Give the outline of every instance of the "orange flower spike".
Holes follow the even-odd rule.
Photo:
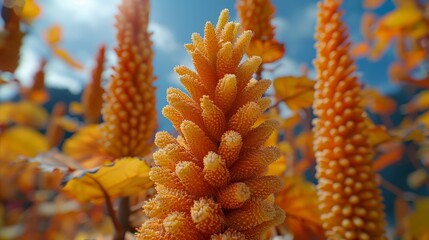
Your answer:
[[[102,110],[104,122],[101,126],[102,137],[101,142],[104,147],[109,154],[116,157],[131,156],[143,156],[150,152],[151,148],[150,140],[157,126],[155,100],[155,88],[152,84],[155,79],[152,66],[153,52],[151,48],[152,44],[148,30],[149,12],[149,0],[124,0],[120,6],[116,24],[118,44],[116,51],[118,58],[118,65],[113,68],[114,73],[104,95],[104,104]]]
[[[91,79],[87,86],[85,88],[82,94],[81,101],[83,108],[83,113],[85,120],[86,124],[96,124],[99,122],[99,118],[101,111],[103,101],[102,96],[104,94],[104,90],[101,85],[102,78],[102,74],[104,69],[105,57],[105,53],[106,49],[103,44],[99,49],[96,59],[96,63],[95,67],[92,72]]]
[[[274,16],[275,8],[270,0],[237,0],[237,8],[240,20],[245,30],[252,30],[254,34],[251,44],[246,53],[251,56],[255,55],[257,56],[261,56],[264,63],[268,63],[273,62],[279,59],[284,55],[285,51],[284,45],[275,40],[275,28],[271,22]]]
[[[385,225],[381,193],[377,186],[371,159],[373,152],[368,142],[368,134],[365,122],[366,115],[361,105],[360,86],[357,78],[354,74],[355,68],[354,62],[349,53],[350,49],[350,44],[344,23],[340,19],[342,14],[339,8],[341,1],[337,0],[325,0],[319,7],[318,21],[316,37],[317,57],[315,61],[318,81],[315,86],[315,99],[313,107],[317,118],[314,122],[315,139],[314,144],[315,153],[317,160],[318,195],[320,203],[321,218],[327,239],[384,239]]]
[[[58,124],[58,120],[62,117],[67,113],[67,109],[65,104],[62,102],[57,102],[54,106],[53,110],[52,111],[51,118],[47,129],[46,136],[51,147],[55,147],[59,145],[61,142],[64,136],[64,129]]]
[[[163,114],[171,121],[180,135],[176,138],[165,132],[158,132],[155,137],[155,143],[160,149],[152,155],[157,166],[151,169],[150,177],[156,184],[158,194],[144,205],[144,211],[151,219],[142,225],[137,239],[153,239],[154,218],[159,219],[160,227],[154,230],[166,239],[174,234],[175,239],[248,239],[259,239],[265,231],[284,221],[284,213],[276,207],[271,200],[273,193],[281,189],[281,182],[277,177],[263,176],[269,164],[278,158],[278,149],[274,147],[264,147],[263,143],[278,124],[268,120],[259,127],[254,125],[258,118],[269,104],[269,100],[261,97],[271,83],[268,79],[259,82],[252,78],[261,63],[261,58],[254,56],[240,63],[251,39],[251,31],[241,32],[239,23],[229,22],[229,11],[223,10],[216,26],[206,23],[203,37],[197,34],[192,35],[192,43],[186,45],[188,52],[192,56],[196,71],[180,66],[175,68],[189,95],[177,89],[171,88],[167,91],[168,106],[164,107]]]
[[[45,84],[45,67],[47,63],[47,62],[44,58],[40,63],[39,69],[38,69],[33,78],[33,82],[30,88],[22,88],[21,91],[22,96],[26,99],[33,102],[42,104],[46,102],[49,98],[49,94],[46,89]]]

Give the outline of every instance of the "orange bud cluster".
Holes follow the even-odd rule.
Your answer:
[[[95,124],[99,122],[99,118],[101,111],[103,101],[102,97],[104,90],[101,85],[102,78],[102,74],[104,69],[105,56],[105,52],[106,48],[103,44],[99,49],[96,58],[96,65],[93,70],[90,81],[83,91],[81,99],[81,102],[83,106],[83,113],[86,124]]]
[[[280,178],[265,175],[269,165],[279,157],[279,150],[275,147],[265,147],[264,143],[278,124],[274,124],[269,120],[255,127],[255,122],[270,104],[270,100],[261,96],[272,83],[268,80],[255,81],[252,77],[261,63],[261,57],[254,56],[242,62],[242,58],[251,40],[252,31],[241,31],[239,23],[229,22],[229,12],[225,9],[220,15],[217,25],[207,22],[204,31],[204,36],[195,33],[191,36],[193,42],[185,46],[192,58],[196,71],[178,65],[175,70],[189,95],[176,88],[170,88],[167,92],[168,105],[163,109],[163,113],[172,123],[180,135],[176,138],[165,132],[158,132],[155,137],[155,144],[160,148],[153,156],[156,166],[150,170],[150,177],[156,184],[157,195],[144,204],[144,211],[149,218],[138,231],[137,239],[259,239],[266,230],[283,222],[285,217],[283,211],[274,204],[273,193],[281,189],[282,185]]]
[[[368,142],[368,130],[365,123],[366,115],[361,103],[360,86],[357,78],[354,73],[356,68],[354,62],[349,53],[350,45],[346,28],[340,18],[342,14],[339,9],[341,1],[337,0],[325,0],[320,5],[316,37],[317,57],[315,61],[318,81],[315,86],[314,113],[318,117],[314,122],[315,139],[314,146],[317,161],[318,195],[320,202],[321,216],[326,237],[330,239],[384,239],[385,225],[381,193],[377,186],[375,173],[372,164],[372,156],[373,152]]]
[[[273,62],[281,58],[284,53],[284,45],[276,41],[274,32],[275,28],[272,24],[271,21],[274,16],[275,8],[270,0],[238,0],[237,4],[237,8],[240,20],[245,30],[251,30],[254,34],[250,45],[246,52],[251,56],[255,55],[262,57],[262,63],[268,63]]]
[[[149,152],[151,148],[149,142],[157,125],[156,117],[155,94],[155,88],[152,84],[155,79],[152,66],[153,52],[151,48],[152,44],[148,30],[149,10],[149,0],[124,0],[119,8],[119,13],[116,18],[116,22],[118,46],[115,50],[118,57],[118,61],[117,66],[113,68],[114,73],[105,93],[104,98],[105,103],[102,110],[104,122],[101,126],[102,137],[101,142],[109,154],[116,157],[133,156],[143,156]]]

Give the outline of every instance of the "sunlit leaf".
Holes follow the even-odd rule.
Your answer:
[[[304,108],[310,107],[312,105],[314,97],[313,95],[314,91],[314,87],[315,81],[311,80],[304,76],[302,77],[288,76],[286,77],[281,77],[275,79],[273,84],[277,98],[285,102],[290,109],[294,111]]]
[[[323,236],[322,223],[319,211],[315,186],[299,177],[283,177],[284,183],[284,188],[276,195],[276,203],[286,212],[286,218],[283,224],[293,233],[294,239],[319,239]]]
[[[33,157],[40,153],[45,152],[49,149],[49,144],[47,140],[43,135],[29,127],[13,127],[7,129],[0,134],[0,161],[10,161],[17,160],[20,156],[29,157]]]
[[[404,106],[403,107],[404,111],[408,113],[429,109],[429,90],[425,90],[420,92],[416,95],[413,98],[409,103]]]
[[[149,167],[143,160],[136,158],[124,158],[117,160],[111,164],[103,166],[94,171],[85,172],[82,176],[79,176],[69,179],[63,190],[70,195],[82,202],[95,201],[102,201],[105,197],[103,190],[111,197],[116,197],[129,196],[144,190],[153,185],[148,176],[149,172]]]
[[[255,56],[253,55],[259,56],[262,58],[262,62],[265,63],[269,63],[273,62],[282,58],[285,52],[285,48],[284,45],[276,41],[277,40],[266,41],[254,40],[256,41],[251,41],[251,42],[247,51],[248,56]]]
[[[64,153],[77,161],[86,169],[93,168],[112,161],[112,157],[108,156],[103,149],[99,142],[100,137],[101,139],[101,134],[98,130],[98,125],[89,125],[79,129],[72,137],[67,139],[63,145],[63,149]]]
[[[54,47],[53,50],[54,54],[64,61],[72,67],[79,70],[83,69],[83,67],[79,62],[72,58],[68,52],[63,49],[58,47]]]

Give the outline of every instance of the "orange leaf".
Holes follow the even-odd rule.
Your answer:
[[[426,53],[425,50],[421,49],[419,50],[412,51],[410,52],[406,52],[404,58],[406,68],[409,70],[416,68],[425,58],[426,57]]]
[[[323,236],[322,223],[320,219],[320,213],[318,207],[317,195],[314,185],[306,181],[300,177],[283,177],[284,183],[284,188],[276,195],[276,203],[286,212],[286,218],[283,224],[292,232],[295,239],[320,239],[320,236]]]
[[[354,57],[358,58],[359,57],[363,57],[367,55],[369,51],[369,47],[368,43],[364,42],[360,42],[362,43],[358,43],[352,46],[351,51],[350,49],[350,54]]]
[[[103,188],[111,198],[116,197],[130,196],[148,188],[153,184],[149,178],[149,166],[142,160],[138,158],[125,158],[117,160],[111,164],[102,166],[94,171],[87,171],[81,176],[74,177],[68,181],[62,190],[82,202],[88,202],[90,201],[99,202],[104,200]]]
[[[304,76],[299,77],[291,76],[288,76],[275,79],[273,84],[277,98],[284,101],[291,110],[296,111],[305,108],[309,107],[312,105],[314,97],[314,87],[315,81],[311,80]]]
[[[54,25],[52,26],[46,30],[45,35],[45,39],[50,46],[53,47],[54,47],[61,41],[62,37],[62,30],[61,26],[57,25]]]
[[[98,125],[89,125],[82,128],[71,137],[66,140],[63,146],[63,151],[65,154],[78,161],[85,169],[89,169],[114,160],[113,158],[107,155],[104,151],[102,146],[100,145],[99,140],[101,138],[101,134],[98,129]]]
[[[413,98],[409,103],[402,107],[406,113],[412,113],[418,111],[426,110],[429,109],[429,90],[425,90],[420,92],[416,95]]]
[[[53,47],[53,51],[55,55],[56,55],[71,66],[79,70],[82,70],[83,68],[83,66],[69,55],[70,54],[63,49],[58,47]]]
[[[253,55],[259,56],[262,58],[262,62],[265,63],[269,63],[274,62],[282,58],[285,52],[285,48],[283,44],[280,43],[275,40],[264,41],[258,40],[254,40],[256,41],[251,41],[251,42],[247,51],[248,56],[255,56]]]
[[[373,33],[372,28],[376,21],[376,16],[373,14],[369,12],[365,12],[367,13],[364,13],[361,19],[361,29],[360,27],[361,33],[365,39],[370,40],[374,39],[373,38]]]
[[[383,115],[390,115],[395,112],[397,106],[395,100],[387,96],[383,95],[377,90],[368,88],[368,89],[363,90],[363,95],[364,103],[369,110],[375,113]]]
[[[28,127],[13,127],[6,130],[0,134],[0,162],[3,161],[10,162],[19,159],[19,157],[33,157],[40,153],[49,150],[49,144],[46,138],[41,134],[39,132]]]
[[[363,3],[363,7],[367,9],[374,9],[379,7],[386,1],[384,0],[364,0]]]
[[[387,148],[383,154],[376,159],[374,165],[374,170],[379,171],[392,164],[400,160],[401,159],[404,152],[404,148],[401,144],[393,143],[387,147]]]
[[[21,13],[20,14],[21,19],[28,23],[31,23],[40,15],[41,9],[34,0],[26,0],[23,8]]]

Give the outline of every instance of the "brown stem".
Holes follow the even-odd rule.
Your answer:
[[[122,230],[121,224],[119,222],[114,209],[111,199],[109,195],[102,185],[102,184],[98,182],[98,180],[89,175],[88,175],[99,187],[102,192],[106,203],[106,207],[110,217],[113,223],[115,230],[115,232],[121,232]],[[116,233],[115,234],[116,236]]]
[[[129,219],[130,213],[130,204],[129,197],[123,197],[119,199],[119,206],[118,219],[121,226],[121,231],[117,231],[114,236],[114,240],[124,240],[126,232],[130,229]]]

